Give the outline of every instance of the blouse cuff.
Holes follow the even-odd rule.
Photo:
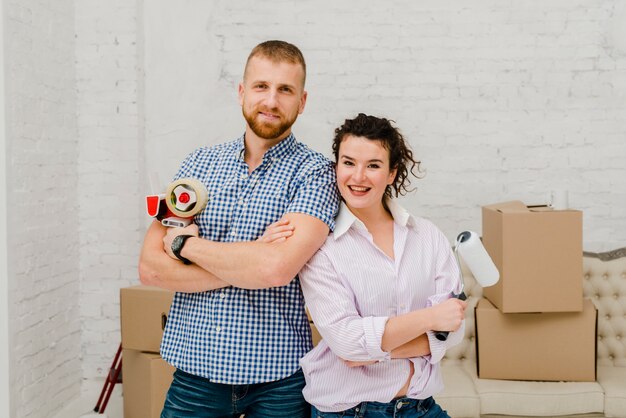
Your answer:
[[[430,349],[430,355],[426,357],[430,364],[434,364],[440,362],[444,356],[446,352],[447,345],[446,341],[441,341],[435,337],[435,331],[427,331],[427,336],[429,341]]]
[[[381,349],[382,338],[388,317],[364,317],[362,321],[365,339],[366,350],[371,359],[381,361],[390,360],[391,355]]]

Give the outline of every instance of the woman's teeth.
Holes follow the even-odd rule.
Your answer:
[[[369,190],[370,189],[366,187],[356,186],[349,186],[349,187],[352,191],[361,192],[365,192]]]

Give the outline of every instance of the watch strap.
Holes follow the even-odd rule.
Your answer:
[[[186,265],[192,264],[192,262],[180,254],[188,238],[194,237],[194,235],[180,235],[175,237],[172,243],[171,249],[173,254]]]

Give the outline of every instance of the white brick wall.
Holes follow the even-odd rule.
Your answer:
[[[7,174],[9,147],[10,140],[6,137],[8,132],[6,121],[5,103],[6,101],[5,78],[4,29],[0,34],[0,133],[0,154],[4,157],[0,158],[0,183],[6,187],[0,187],[0,342],[0,370],[6,371],[0,375],[0,416],[11,416],[11,407],[10,342],[9,316],[12,312],[9,307],[9,277],[11,277],[8,253],[8,217],[7,213],[9,192],[7,188]],[[4,7],[0,7],[0,21],[5,28],[5,20]]]
[[[428,175],[416,184],[419,190],[404,200],[411,210],[436,222],[452,240],[463,229],[481,230],[480,205],[518,198],[532,204],[544,203],[551,189],[568,189],[571,207],[584,210],[584,247],[588,250],[609,250],[626,244],[626,97],[626,16],[624,0],[503,2],[496,0],[453,1],[337,2],[329,0],[305,3],[278,0],[259,9],[254,1],[212,2],[212,7],[157,1],[145,2],[146,110],[147,167],[155,167],[166,180],[187,152],[200,144],[220,142],[238,136],[244,129],[234,93],[248,52],[258,42],[272,37],[292,41],[303,49],[308,62],[308,103],[294,130],[300,139],[328,154],[333,130],[345,119],[361,111],[394,119],[413,145]],[[159,92],[168,91],[167,100]]]
[[[9,298],[11,369],[11,417],[47,417],[77,395],[81,385],[78,253],[78,220],[77,179],[78,143],[77,139],[74,58],[74,5],[72,0],[45,1],[41,0],[12,0],[4,2],[6,82],[6,97],[8,168],[8,238],[10,267]]]
[[[140,212],[142,205],[139,187],[139,168],[142,160],[140,135],[141,119],[139,115],[138,95],[137,4],[125,0],[107,1],[76,1],[76,62],[78,105],[78,127],[80,139],[78,169],[79,175],[80,271],[81,285],[80,312],[82,339],[82,375],[87,379],[106,376],[120,341],[119,328],[119,288],[138,283],[136,266],[142,238]]]
[[[18,361],[12,372],[17,417],[44,416],[76,392],[76,375],[91,381],[106,374],[119,340],[119,288],[136,283],[136,264],[146,220],[141,197],[148,192],[146,178],[155,171],[165,184],[182,158],[196,146],[230,140],[244,131],[235,91],[249,50],[260,41],[271,38],[287,39],[301,47],[307,57],[309,101],[294,130],[300,139],[329,155],[332,132],[343,120],[361,111],[392,118],[411,141],[428,174],[405,202],[413,212],[431,219],[452,239],[461,229],[481,230],[480,205],[514,198],[541,204],[551,189],[569,189],[571,206],[584,211],[584,249],[606,250],[626,245],[626,33],[626,13],[624,0],[569,0],[506,2],[496,0],[448,1],[333,1],[299,2],[280,0],[260,6],[255,0],[201,2],[64,0],[6,0],[7,107],[10,157],[8,194],[20,202],[10,212],[13,277],[10,284],[13,355]]]

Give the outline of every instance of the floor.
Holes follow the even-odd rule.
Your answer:
[[[87,385],[80,398],[72,402],[52,418],[123,418],[123,406],[121,384],[115,385],[114,389],[102,415],[93,411],[98,399],[103,386],[104,380]]]

